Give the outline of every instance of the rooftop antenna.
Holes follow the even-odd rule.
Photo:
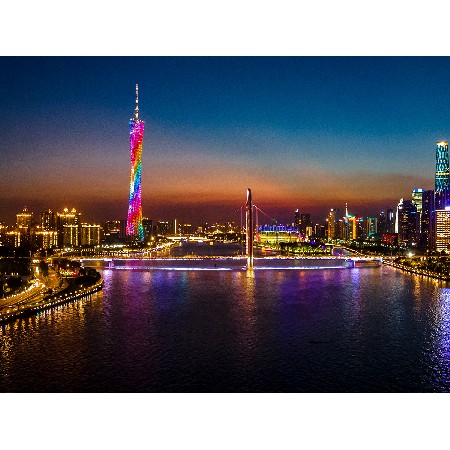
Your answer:
[[[136,97],[135,114],[134,112],[135,120],[138,121],[139,119],[139,115],[138,98],[138,84],[136,84]]]

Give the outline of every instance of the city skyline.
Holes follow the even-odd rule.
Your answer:
[[[450,69],[449,58],[323,58],[3,58],[1,113],[5,118],[1,126],[3,163],[0,176],[11,189],[1,196],[0,219],[10,221],[24,205],[35,205],[37,210],[75,205],[94,220],[108,220],[126,216],[128,139],[125,123],[130,114],[130,92],[136,81],[145,87],[141,101],[148,130],[143,153],[143,215],[152,218],[177,218],[187,220],[194,216],[205,221],[219,221],[242,204],[246,188],[252,188],[256,202],[282,220],[291,220],[292,212],[297,208],[318,218],[325,217],[330,207],[342,207],[346,201],[354,214],[371,215],[394,205],[414,188],[432,189],[434,182],[434,151],[436,141],[447,140],[447,113],[435,105],[445,103],[444,81]],[[75,64],[79,67],[77,80],[67,76]],[[30,73],[30,67],[39,67],[40,74]]]
[[[437,234],[450,235],[450,213],[435,212],[450,192],[435,193],[436,142],[449,142],[450,57],[376,57],[380,55],[448,55],[447,44],[435,20],[446,11],[443,3],[433,2],[424,9],[393,2],[367,6],[356,2],[211,3],[203,2],[137,2],[132,8],[93,2],[75,7],[46,2],[4,6],[3,40],[6,56],[0,59],[0,239],[3,243],[5,296],[21,289],[8,275],[22,272],[29,250],[36,246],[40,262],[55,260],[42,295],[56,303],[4,323],[1,328],[0,382],[11,420],[3,437],[7,445],[19,439],[34,447],[43,422],[35,419],[46,413],[53,419],[52,431],[59,443],[67,440],[67,426],[83,417],[87,432],[74,434],[69,445],[149,446],[174,448],[287,447],[293,442],[323,448],[342,444],[357,449],[370,436],[371,446],[439,446],[444,439],[441,429],[446,417],[438,394],[450,391],[449,312],[450,240],[437,243]],[[309,234],[309,223],[324,223],[331,209],[338,210],[337,241],[327,239],[327,226],[317,248],[300,238],[275,248],[281,234],[264,236],[272,249],[260,260],[262,245],[256,241],[256,270],[244,271],[245,258],[210,258],[224,246],[218,241],[169,247],[171,258],[134,260],[141,246],[124,243],[123,249],[108,249],[119,233],[125,237],[130,193],[130,128],[137,82],[139,86],[139,116],[145,123],[142,159],[142,207],[144,231],[155,228],[155,250],[166,240],[158,238],[158,221],[213,223],[228,219],[244,202],[248,187],[257,206],[282,223],[294,221],[301,234]],[[384,239],[380,230],[392,228],[400,199],[413,202],[420,217],[417,253],[404,245],[407,228]],[[328,244],[347,246],[351,254],[376,252],[384,258],[381,267],[313,268],[333,265]],[[86,256],[98,252],[87,240],[92,225],[100,225],[101,264],[87,262]],[[101,273],[101,285],[87,283],[77,263]],[[72,392],[70,396],[43,394],[46,402],[17,402],[14,391],[27,400],[46,392]],[[358,221],[360,216],[378,218],[377,246],[371,247],[371,221]],[[417,419],[418,408],[427,411],[415,433],[400,433]],[[61,246],[73,237],[81,245],[66,255]],[[23,229],[26,245],[17,248],[12,237]],[[66,281],[92,292],[80,299]],[[415,208],[405,208],[404,221],[411,224]],[[78,233],[73,232],[72,209],[77,211]],[[156,55],[149,57],[100,57],[95,55]],[[57,239],[58,245],[52,249],[42,233]],[[97,402],[94,392],[108,392],[106,401]],[[437,253],[447,246],[447,258]],[[361,393],[335,396],[331,392]],[[32,289],[29,304],[36,303]]]

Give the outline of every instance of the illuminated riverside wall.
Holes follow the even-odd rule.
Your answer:
[[[129,206],[128,211],[126,233],[127,237],[131,240],[140,241],[144,241],[144,231],[142,221],[142,209],[141,186],[142,152],[142,146],[144,134],[144,122],[139,120],[138,97],[138,85],[136,85],[136,100],[135,115],[130,121],[130,147],[131,161],[130,184]]]

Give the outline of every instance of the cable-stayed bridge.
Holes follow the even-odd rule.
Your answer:
[[[237,267],[241,268],[244,261],[246,270],[261,269],[297,269],[320,268],[343,268],[363,266],[380,266],[383,259],[376,257],[368,257],[346,251],[341,254],[283,257],[279,255],[260,257],[255,257],[254,250],[260,241],[277,243],[282,242],[297,242],[299,238],[298,231],[280,224],[276,219],[265,212],[253,203],[251,188],[247,189],[246,203],[231,213],[240,215],[240,227],[239,238],[242,245],[240,254],[227,257],[228,263],[221,262],[218,266],[217,261],[226,259],[222,256],[204,255],[200,257],[192,255],[176,258],[169,254],[163,255],[153,255],[154,249],[139,249],[129,252],[106,253],[95,255],[72,255],[72,258],[80,260],[88,265],[92,262],[106,262],[110,268],[120,267],[119,260],[141,260],[166,261],[155,266],[152,262],[152,267],[170,270],[230,270]],[[184,240],[194,242],[202,241],[201,238],[190,235],[174,235],[167,238],[172,241]],[[259,226],[260,215],[266,217],[272,221],[273,225],[266,227]],[[214,265],[209,265],[203,262],[210,259],[215,260]],[[185,267],[187,257],[190,261],[189,268]],[[270,267],[263,261],[272,260]],[[194,261],[203,261],[200,265]],[[167,261],[173,261],[167,265]]]

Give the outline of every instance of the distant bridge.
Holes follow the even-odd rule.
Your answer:
[[[231,257],[237,259],[247,258],[247,269],[253,269],[254,254],[254,241],[264,243],[299,242],[299,235],[297,230],[279,224],[277,220],[263,211],[252,202],[251,189],[247,189],[247,196],[246,203],[232,213],[240,212],[241,218],[240,232],[245,231],[246,239],[246,248],[245,255]],[[383,258],[377,257],[367,257],[351,249],[331,244],[325,244],[331,248],[331,255],[323,256],[308,256],[294,257],[266,256],[265,259],[313,259],[318,261],[328,259],[339,259],[347,261],[351,267],[366,266],[380,266]],[[158,256],[155,257],[155,250],[164,250],[164,245],[160,248],[152,248],[137,250],[133,253],[130,249],[124,250],[110,250],[105,253],[85,257],[72,255],[72,259],[83,261],[102,261],[107,262],[114,266],[113,258],[118,261],[123,259],[132,260],[159,260]],[[214,243],[212,239],[189,234],[183,235],[174,235],[166,235],[167,240],[173,243],[182,241],[203,242],[209,242]],[[262,213],[270,219],[275,225],[269,226],[264,229],[258,229],[258,213]],[[223,256],[194,257],[202,260],[214,259],[223,259]],[[191,256],[178,258],[167,257],[163,259],[195,259]],[[245,223],[243,219],[243,211],[245,211]]]

